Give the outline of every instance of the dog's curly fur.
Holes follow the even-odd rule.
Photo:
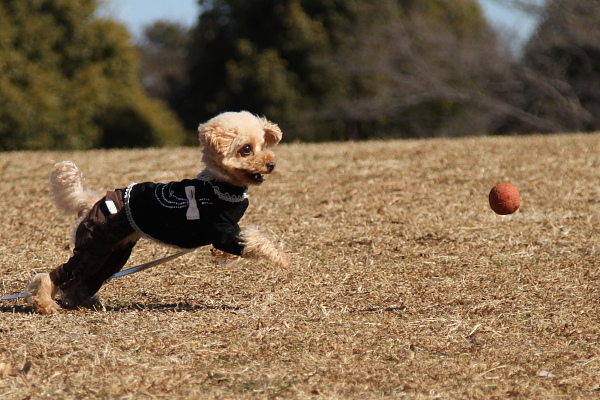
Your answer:
[[[198,127],[200,145],[204,148],[202,160],[206,167],[202,174],[237,186],[260,185],[264,180],[264,175],[271,173],[275,165],[274,154],[268,149],[281,141],[282,133],[278,126],[265,119],[244,111],[222,113]],[[56,164],[50,176],[51,195],[58,209],[69,214],[77,214],[77,220],[73,228],[73,243],[78,225],[101,197],[95,192],[84,188],[82,174],[76,165],[68,160]],[[60,309],[60,305],[55,301],[55,297],[59,296],[64,307],[70,308],[80,306],[96,308],[101,306],[98,296],[86,296],[75,286],[63,291],[54,286],[47,272],[36,275],[27,287],[27,300],[38,313],[50,314]],[[254,259],[265,259],[287,269],[290,265],[289,258],[285,252],[254,228],[242,230],[240,241],[245,245],[241,258]],[[230,259],[235,257],[214,249],[213,255],[220,259]]]
[[[67,161],[56,163],[50,177],[50,194],[57,208],[62,212],[66,214],[77,214],[77,219],[73,226],[72,233],[72,243],[75,243],[75,235],[78,225],[83,219],[92,207],[101,197],[98,193],[83,186],[83,176],[81,172],[73,162]]]
[[[40,273],[35,276],[29,284],[26,290],[27,294],[27,302],[32,305],[36,312],[43,314],[50,314],[62,308],[53,300],[58,291],[58,288],[52,284],[48,273]]]

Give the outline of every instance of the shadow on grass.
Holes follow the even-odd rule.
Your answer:
[[[3,313],[32,313],[32,307],[28,305],[22,304],[20,305],[9,305],[1,306],[0,308],[0,312]]]
[[[114,306],[106,306],[104,307],[106,311],[130,311],[134,310],[145,311],[168,312],[211,311],[212,310],[240,310],[244,308],[239,306],[219,305],[215,306],[203,304],[191,304],[187,302],[177,302],[179,303],[157,304],[133,303]]]
[[[349,312],[377,312],[381,311],[388,312],[403,312],[407,310],[407,306],[395,306],[389,307],[371,306],[373,307],[362,308],[364,309],[353,310]]]
[[[224,310],[234,311],[243,309],[244,308],[239,306],[219,305],[215,306],[203,304],[191,304],[187,302],[177,302],[179,303],[159,304],[151,304],[137,303],[125,304],[114,306],[105,306],[103,310],[99,310],[98,312],[113,312],[136,311],[165,312],[180,312],[201,311]],[[21,305],[8,305],[0,307],[0,313],[21,313],[25,314],[33,312],[32,306],[23,304]],[[73,310],[66,309],[63,311],[94,311],[84,308]]]

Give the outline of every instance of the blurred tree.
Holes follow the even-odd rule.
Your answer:
[[[352,23],[364,29],[347,29],[345,41],[333,51],[342,75],[353,77],[353,82],[361,82],[362,89],[337,98],[335,107],[330,109],[331,102],[322,105],[321,110],[329,110],[331,118],[345,118],[335,124],[350,133],[350,137],[378,136],[415,137],[460,135],[485,133],[496,115],[487,113],[489,99],[493,97],[495,77],[504,65],[495,33],[488,25],[476,1],[466,0],[433,0],[429,1],[389,0],[364,5]]]
[[[167,104],[172,105],[180,95],[182,88],[187,83],[186,64],[190,35],[190,29],[180,24],[161,20],[145,27],[143,38],[136,46],[140,54],[143,85],[147,92],[153,97],[164,100]]]
[[[311,17],[298,1],[278,0],[259,0],[250,2],[239,0],[218,0],[214,1],[200,1],[204,11],[201,15],[193,37],[190,52],[189,84],[178,109],[188,127],[193,127],[203,120],[223,110],[247,109],[252,112],[261,113],[276,121],[298,121],[305,110],[315,107],[314,99],[321,96],[323,90],[319,70],[311,65],[310,58],[312,54],[320,52],[327,44],[328,36],[322,20]],[[324,8],[324,4],[329,2],[313,1],[315,9]]]
[[[526,46],[522,64],[526,73],[524,84],[528,94],[522,106],[527,112],[534,113],[548,121],[548,127],[543,131],[595,131],[600,129],[600,0],[549,0],[543,11],[542,20],[535,34]],[[517,129],[527,130],[527,126],[518,126]]]
[[[383,0],[376,2],[353,0],[258,0],[250,2],[239,0],[200,0],[203,10],[193,35],[190,50],[189,85],[176,108],[190,129],[202,120],[225,109],[244,109],[265,114],[285,127],[287,139],[318,140],[345,139],[390,136],[428,136],[484,133],[509,107],[494,100],[498,74],[506,69],[505,54],[499,50],[497,38],[483,16],[476,0]],[[496,112],[488,114],[481,111],[492,108]]]
[[[0,150],[35,149],[82,149],[103,146],[110,147],[155,146],[181,143],[183,131],[175,116],[157,101],[147,98],[139,81],[138,60],[125,28],[114,22],[94,16],[97,5],[96,0],[0,0],[0,105]]]

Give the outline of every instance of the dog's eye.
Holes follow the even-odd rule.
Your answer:
[[[246,145],[241,148],[240,153],[243,156],[250,156],[252,153],[252,146],[250,145]]]

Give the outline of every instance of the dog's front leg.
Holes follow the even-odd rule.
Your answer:
[[[242,258],[253,259],[265,259],[274,263],[284,268],[290,268],[290,261],[288,256],[280,247],[276,246],[273,242],[263,235],[256,229],[247,229],[241,232],[242,243],[244,244],[244,249],[242,253]]]

